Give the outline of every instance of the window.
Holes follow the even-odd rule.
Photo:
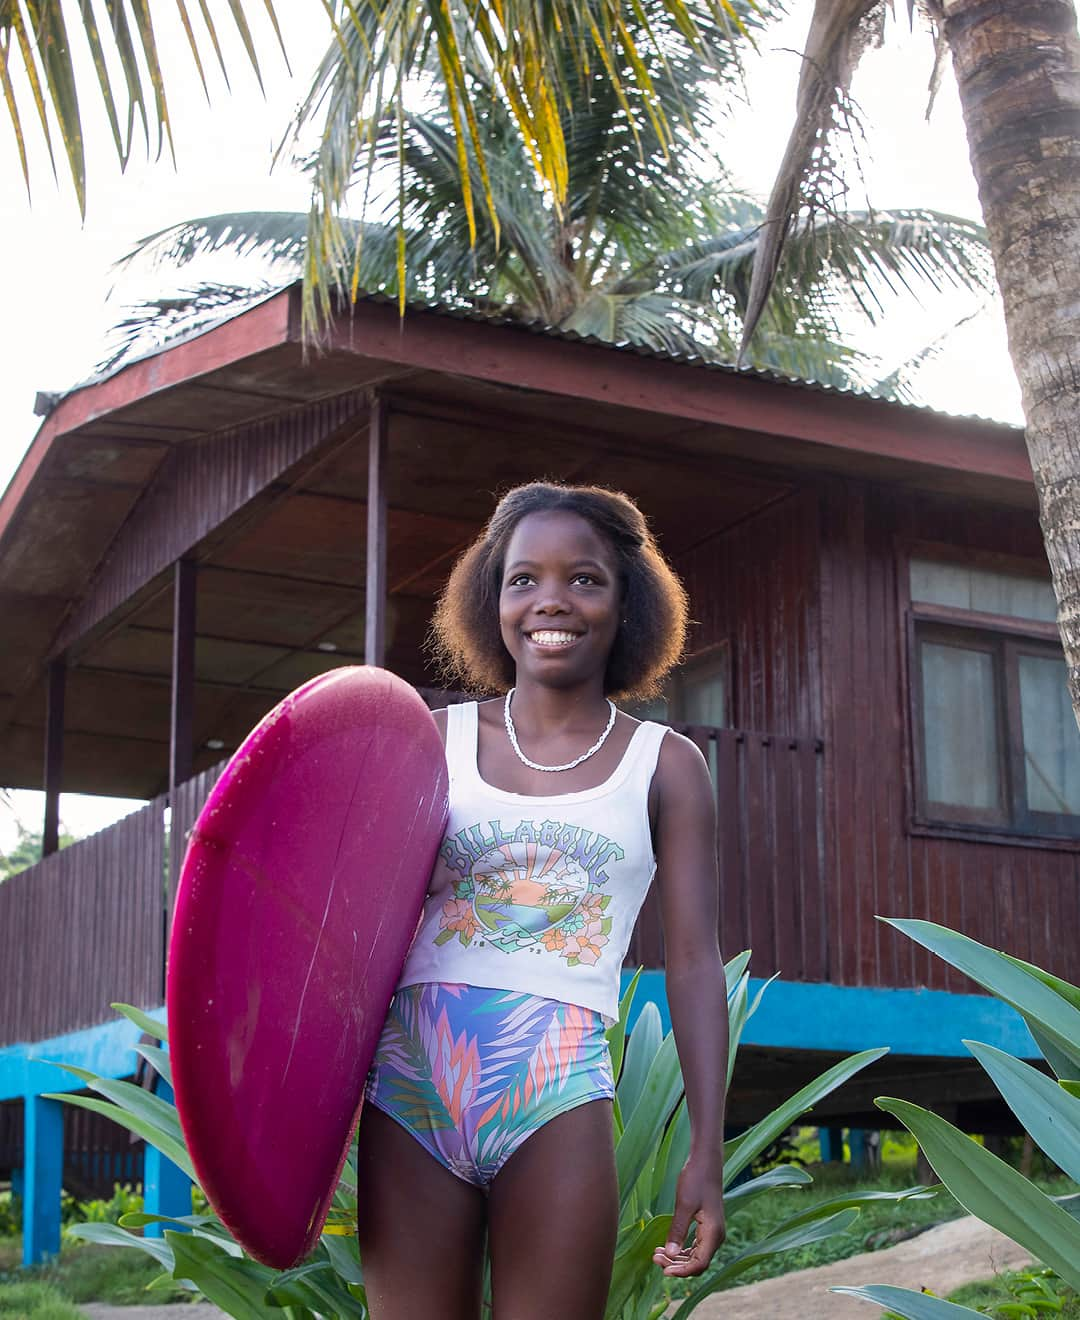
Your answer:
[[[1012,833],[1080,836],[1080,738],[1066,684],[1066,670],[1053,621],[1057,612],[1050,583],[1037,577],[974,566],[915,558],[909,567],[913,628],[912,674],[917,816],[921,822]]]
[[[666,682],[663,694],[654,700],[635,704],[629,711],[637,718],[676,724],[687,724],[711,727],[725,727],[730,723],[728,706],[729,680],[729,652],[726,643],[721,643],[692,656],[676,669]]]

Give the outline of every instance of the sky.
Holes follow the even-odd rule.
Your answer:
[[[287,157],[271,172],[270,164],[328,40],[319,0],[277,0],[292,73],[286,68],[256,4],[249,5],[262,56],[265,98],[229,31],[223,31],[232,84],[231,93],[211,70],[212,103],[207,106],[179,29],[162,20],[158,25],[175,128],[175,165],[167,151],[157,160],[136,152],[125,174],[119,170],[103,114],[87,95],[84,125],[90,179],[85,222],[81,221],[71,185],[63,177],[55,184],[32,124],[25,126],[31,150],[31,196],[27,197],[8,120],[0,119],[0,235],[6,255],[3,351],[0,355],[0,490],[7,485],[40,424],[33,412],[35,391],[64,391],[89,375],[103,355],[109,327],[123,316],[124,285],[111,267],[141,237],[185,218],[236,210],[269,209],[306,210],[309,191]],[[929,124],[924,116],[933,45],[925,31],[909,29],[904,6],[897,6],[882,48],[865,55],[852,90],[866,134],[860,153],[861,178],[851,185],[851,207],[926,207],[973,219],[981,218],[955,85],[948,70]],[[739,185],[765,198],[790,129],[801,49],[813,4],[793,0],[788,17],[759,37],[759,51],[747,63],[745,97],[725,122],[721,154]],[[920,374],[917,385],[926,402],[938,408],[1020,422],[1019,393],[1009,360],[1000,308],[992,303],[946,339],[943,350]],[[878,355],[887,371],[977,308],[968,294],[891,310],[884,326],[861,334],[858,346]],[[135,804],[63,796],[60,815],[77,836],[101,827]],[[41,794],[19,792],[0,804],[0,850],[12,846],[20,818],[29,828],[40,828]],[[144,275],[142,284],[126,283],[128,297],[153,290]],[[161,2],[152,12],[168,17],[171,6]]]

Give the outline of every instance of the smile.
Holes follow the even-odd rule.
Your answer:
[[[560,630],[537,630],[527,634],[528,638],[535,644],[539,646],[554,649],[564,648],[573,644],[578,638],[578,634]]]

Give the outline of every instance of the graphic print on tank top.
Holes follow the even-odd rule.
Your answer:
[[[566,960],[567,966],[594,965],[600,960],[612,928],[612,920],[606,913],[613,896],[603,890],[609,879],[607,866],[625,858],[624,848],[601,833],[554,820],[509,822],[493,820],[468,826],[445,840],[440,855],[456,876],[452,881],[454,897],[444,903],[435,944],[441,945],[456,937],[464,947],[488,945],[505,953],[528,949],[541,956],[545,951]]]

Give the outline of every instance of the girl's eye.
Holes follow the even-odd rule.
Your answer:
[[[530,575],[526,574],[518,574],[508,579],[507,585],[511,587],[527,585],[531,580]]]
[[[575,575],[572,581],[575,583],[580,583],[586,585],[592,585],[596,583],[596,580],[592,574],[586,573],[580,573]]]

